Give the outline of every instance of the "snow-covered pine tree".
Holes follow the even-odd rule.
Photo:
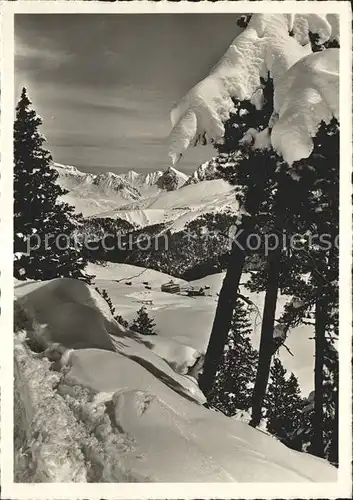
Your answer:
[[[339,253],[338,245],[339,225],[339,123],[334,119],[328,124],[322,124],[314,140],[314,153],[307,159],[302,161],[302,170],[312,168],[314,177],[313,187],[309,192],[306,208],[311,215],[316,234],[326,239],[311,246],[309,253],[312,263],[310,278],[310,284],[312,288],[312,299],[315,303],[315,404],[313,420],[313,437],[311,449],[313,453],[319,456],[327,456],[325,449],[325,419],[329,418],[333,427],[333,437],[337,439],[338,425],[338,355],[333,364],[326,352],[335,350],[332,344],[338,337],[338,287]],[[337,377],[333,377],[331,386],[332,396],[330,410],[326,404],[327,398],[325,384],[325,370],[337,372]],[[330,453],[333,461],[338,461],[338,440],[334,439],[332,448]]]
[[[283,366],[279,358],[275,357],[270,372],[270,381],[268,385],[266,396],[264,402],[266,413],[267,430],[274,435],[287,444],[290,444],[293,435],[300,426],[301,420],[301,412],[303,405],[303,401],[300,395],[300,390],[297,378],[293,373],[288,377],[285,376],[287,372]]]
[[[304,302],[304,307],[300,307],[290,319],[286,310],[287,318],[281,318],[280,322],[288,328],[294,325],[305,311],[315,306],[316,311],[315,318],[315,404],[316,410],[314,440],[316,445],[312,447],[317,455],[323,456],[323,397],[322,393],[325,337],[330,311],[337,309],[338,249],[334,244],[338,235],[338,186],[339,142],[338,124],[335,119],[329,124],[321,124],[314,141],[313,153],[307,158],[294,163],[290,170],[283,168],[277,176],[278,191],[283,198],[278,210],[275,203],[273,215],[280,214],[282,231],[286,231],[287,238],[292,235],[301,235],[301,246],[291,244],[286,251],[282,250],[274,260],[274,267],[277,271],[277,289],[282,286],[282,290]],[[266,274],[267,292],[275,274],[270,272],[271,258],[270,252]],[[307,284],[302,276],[310,272],[310,280]],[[329,239],[329,247],[323,238]],[[252,286],[252,290],[259,291],[256,286]],[[263,375],[258,379],[262,385]],[[256,384],[253,398],[256,399]],[[260,345],[260,363],[262,358]],[[257,408],[257,418],[259,414],[259,408]],[[266,330],[271,330],[268,324]]]
[[[338,358],[337,351],[328,343],[326,348],[325,361],[323,372],[323,388],[322,392],[323,408],[322,434],[323,438],[322,446],[323,450],[322,455],[334,465],[338,467],[338,454],[339,420],[337,408],[338,404]],[[306,404],[302,412],[300,425],[293,438],[299,442],[302,450],[310,453],[317,454],[317,451],[314,432],[315,432],[315,390],[310,394],[310,400],[304,400]]]
[[[329,40],[323,44],[320,40],[320,36],[316,33],[309,32],[309,37],[311,45],[312,51],[314,52],[318,52],[324,50],[328,48],[338,48],[341,46],[340,45],[337,40]]]
[[[308,38],[303,39],[303,29],[302,20],[293,15],[290,24],[285,16],[276,17],[276,27],[272,23],[271,16],[254,14],[252,26],[259,36],[259,44],[255,42],[252,30],[246,28],[247,20],[243,19],[244,33],[239,44],[235,39],[232,48],[220,61],[211,73],[190,91],[176,108],[179,113],[179,119],[173,120],[171,155],[174,161],[178,160],[186,148],[199,142],[204,144],[219,139],[220,131],[219,121],[223,121],[225,114],[231,113],[230,99],[243,94],[243,83],[239,77],[245,71],[254,69],[259,81],[265,66],[277,80],[277,63],[281,66],[285,60],[289,65],[282,67],[282,82],[293,83],[292,76],[287,73],[291,62],[287,59],[292,47],[298,49],[297,69],[302,65],[306,57],[311,68],[308,72],[309,81],[304,81],[302,89],[299,73],[295,77],[303,99],[307,104],[311,122],[315,127],[319,125],[319,121],[327,116],[336,116],[338,83],[338,50],[332,49],[323,57],[307,56],[307,51],[302,49],[303,41],[307,47]],[[207,390],[214,377],[222,352],[235,301],[234,288],[237,289],[245,252],[232,251],[233,263],[228,268],[220,296],[211,336],[205,359],[205,368],[200,383],[202,389]],[[294,126],[295,144],[299,141],[308,155],[312,152],[306,134],[302,135],[301,131],[302,125],[295,127],[294,122],[296,118],[301,117],[306,121],[306,113],[291,111],[288,116],[289,120],[282,122],[277,114],[288,110],[286,98],[281,100],[277,94],[277,112],[271,116],[268,126],[262,133],[249,129],[246,133],[246,140],[252,140],[254,148],[270,149],[272,142],[291,165],[296,156],[290,148],[292,142],[290,137],[291,121]],[[277,253],[270,251],[266,293],[272,299],[265,303],[262,332],[267,331],[267,356],[260,352],[260,363],[265,357],[265,365],[258,372],[259,388],[255,383],[254,400],[257,408],[253,408],[255,415],[252,424],[256,426],[261,416],[261,406],[270,366],[270,359],[268,355],[273,346],[274,313],[279,284],[281,258],[275,259]],[[316,109],[310,102],[304,89],[315,85],[310,80],[316,78],[318,67],[315,63],[324,59],[332,68],[329,79],[323,71],[320,93],[320,106]],[[321,44],[325,41],[336,39],[335,35],[337,18],[327,22],[327,29],[318,28],[317,17],[308,16],[307,28],[319,33],[320,39],[314,43]],[[278,235],[285,226],[285,220],[281,220],[280,204],[272,214],[273,227]],[[248,94],[253,102],[260,102],[261,93],[258,85],[250,85]],[[299,174],[284,162],[278,172],[284,175],[285,184],[291,174]],[[263,45],[262,38],[266,28],[275,44]],[[204,113],[200,113],[200,100],[208,112],[209,124],[203,125]],[[196,132],[189,126],[191,118],[196,118]],[[278,52],[278,46],[286,39],[288,43],[282,46],[283,51]],[[282,24],[280,38],[279,34],[277,21]],[[277,181],[277,190],[282,192],[282,185]],[[252,81],[252,72],[248,72],[248,82]],[[252,43],[256,44],[256,50],[251,52]],[[263,65],[258,65],[260,52]],[[269,52],[271,64],[266,65]],[[316,373],[321,373],[320,367],[316,366]],[[282,86],[283,96],[288,94]],[[236,185],[237,171],[233,177]],[[276,125],[276,134],[271,128]],[[319,329],[323,331],[323,320]],[[319,377],[315,385],[320,386]],[[309,126],[311,135],[314,129]],[[294,71],[295,65],[288,71]],[[173,109],[173,117],[177,115]],[[244,57],[238,57],[241,52]],[[249,217],[242,218],[249,221]]]
[[[294,164],[293,197],[288,197],[290,208],[284,226],[288,240],[291,235],[301,235],[301,244],[291,245],[282,253],[279,283],[282,293],[295,297],[296,306],[292,301],[288,303],[279,321],[286,331],[306,321],[305,316],[308,311],[315,310],[315,405],[315,412],[311,420],[314,431],[311,440],[310,450],[320,456],[328,456],[326,451],[328,434],[324,429],[332,425],[333,442],[330,453],[332,457],[338,456],[336,435],[338,409],[337,405],[338,377],[333,377],[331,386],[332,396],[329,410],[326,402],[329,396],[325,381],[327,371],[338,371],[338,359],[332,362],[326,354],[328,347],[338,336],[338,249],[337,240],[339,232],[339,126],[334,118],[329,124],[322,123],[314,140],[314,148],[311,156]],[[251,291],[262,291],[268,279],[268,268],[256,271],[248,284]],[[333,345],[329,351],[335,350]]]
[[[237,414],[239,410],[248,410],[251,405],[252,390],[255,378],[258,353],[252,346],[250,337],[252,330],[247,309],[242,300],[238,298],[235,307],[231,324],[231,327],[224,350],[223,357],[220,367],[216,375],[213,387],[208,398],[208,403],[228,416],[233,416]]]
[[[239,201],[244,207],[249,216],[243,215],[236,239],[229,254],[227,270],[220,293],[210,338],[205,358],[203,370],[199,380],[200,387],[206,395],[211,389],[218,368],[222,358],[224,346],[229,331],[241,276],[248,251],[247,238],[259,221],[255,218],[264,210],[268,203],[272,204],[272,177],[277,167],[277,155],[266,149],[253,150],[251,141],[242,139],[250,129],[256,132],[263,132],[273,111],[273,84],[269,77],[267,81],[262,80],[262,89],[258,90],[255,104],[248,101],[234,100],[234,112],[225,125],[225,134],[221,144],[214,145],[220,154],[217,159],[219,176],[234,186],[240,186],[237,195]]]
[[[239,179],[238,170],[239,161],[246,159],[249,152],[248,144],[241,142],[248,130],[260,132],[266,128],[273,111],[273,85],[272,80],[268,75],[267,79],[261,79],[262,87],[258,89],[252,102],[233,99],[233,112],[225,125],[225,131],[223,139],[220,143],[214,145],[219,154],[217,159],[219,176],[234,185],[245,186],[252,184],[253,192],[257,197],[250,195],[246,198],[253,203],[252,212],[257,211],[261,201],[265,199],[266,193],[262,191],[267,173],[267,163],[260,160],[264,157],[259,155],[260,170],[256,173],[251,164],[248,172],[244,162],[244,183]],[[212,387],[216,373],[221,361],[235,306],[236,297],[247,254],[246,247],[247,238],[255,224],[253,217],[244,216],[237,235],[237,244],[233,244],[229,255],[226,275],[221,288],[215,316],[202,372],[199,379],[199,384],[204,393],[208,394]],[[237,24],[245,28],[251,19],[251,13],[239,17]],[[244,201],[243,194],[240,188],[239,195],[239,201]],[[260,179],[252,181],[252,174],[259,175]]]
[[[121,315],[115,315],[114,318],[119,324],[126,328],[129,328],[129,324],[128,321],[124,319]]]
[[[239,141],[237,152],[229,154],[229,157],[236,156],[238,160],[222,168],[220,172],[224,179],[234,185],[239,186],[238,195],[238,201],[248,215],[243,217],[243,222],[239,229],[243,231],[243,237],[247,237],[242,254],[248,255],[250,251],[252,232],[257,239],[267,233],[271,233],[280,237],[282,232],[283,220],[286,216],[288,208],[288,190],[293,181],[288,174],[283,182],[282,190],[278,189],[278,176],[284,176],[281,171],[285,166],[283,159],[271,148],[253,149],[253,137],[259,130],[254,130],[254,134],[248,134]],[[282,246],[279,244],[271,249],[266,256],[267,260],[268,278],[266,284],[266,292],[262,325],[258,368],[253,398],[253,412],[251,424],[255,426],[259,424],[261,417],[261,408],[266,389],[269,373],[272,354],[273,335],[280,269]],[[240,265],[241,251],[236,244],[233,256],[229,263],[227,273],[231,272],[233,268],[238,269]],[[228,289],[229,295],[235,291]],[[259,247],[257,251],[264,250]]]
[[[106,289],[99,290],[98,286],[97,288],[96,286],[95,289],[101,296],[106,302],[108,304],[110,311],[113,317],[115,314],[115,308],[111,299]]]
[[[339,432],[339,416],[338,409],[339,387],[339,374],[338,355],[336,350],[332,350],[332,345],[326,343],[323,372],[322,383],[323,420],[322,424],[323,448],[323,456],[330,461],[333,465],[338,466],[339,462],[338,444]],[[315,408],[310,422],[312,427],[312,437],[310,451],[316,454],[315,429],[316,421]]]
[[[25,88],[23,88],[21,96],[16,108],[16,119],[14,125],[14,251],[15,255],[14,268],[14,274],[17,279],[23,280],[27,279],[44,280],[60,277],[70,277],[89,280],[88,276],[83,272],[86,262],[82,256],[78,243],[74,239],[73,235],[80,217],[74,213],[74,208],[65,203],[59,202],[58,197],[66,193],[56,182],[58,174],[51,166],[52,156],[43,146],[45,139],[38,129],[42,123],[41,119],[32,108]]]
[[[142,306],[137,312],[137,316],[133,321],[131,325],[131,329],[136,332],[145,335],[156,335],[155,328],[155,322],[149,316],[147,312],[146,307]]]

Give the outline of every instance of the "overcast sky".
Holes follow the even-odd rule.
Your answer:
[[[42,130],[48,141],[47,145],[57,162],[74,165],[85,171],[150,171],[166,168],[170,163],[167,153],[166,140],[170,130],[169,110],[195,84],[204,77],[222,55],[239,32],[236,22],[238,15],[187,15],[183,14],[165,15],[64,14],[60,15],[15,15],[16,71],[16,97],[25,85],[34,107],[44,120]],[[215,153],[209,146],[190,149],[176,168],[189,173]]]

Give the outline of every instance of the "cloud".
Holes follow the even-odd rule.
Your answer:
[[[15,64],[21,66],[25,66],[29,69],[37,67],[52,69],[57,68],[69,62],[73,59],[73,54],[58,48],[48,46],[48,39],[43,40],[35,45],[30,45],[24,42],[20,37],[16,37],[15,42]]]
[[[234,16],[162,15],[155,16],[137,15],[21,15],[15,16],[16,81],[17,95],[23,85],[27,87],[34,108],[43,118],[42,131],[48,139],[47,145],[57,162],[74,164],[87,170],[92,169],[124,170],[132,168],[136,170],[153,170],[165,168],[169,163],[166,139],[171,127],[169,112],[174,102],[216,62],[234,36]],[[215,153],[210,147],[192,149],[178,167],[190,172]]]

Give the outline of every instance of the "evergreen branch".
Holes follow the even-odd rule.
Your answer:
[[[249,305],[256,313],[256,317],[258,318],[260,317],[261,319],[261,313],[257,305],[247,297],[240,293],[238,289],[237,296],[239,298]]]

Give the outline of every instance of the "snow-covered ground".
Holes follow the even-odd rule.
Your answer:
[[[131,321],[135,316],[137,311],[142,305],[146,305],[149,315],[154,318],[158,335],[184,343],[203,353],[207,347],[209,337],[217,304],[217,296],[222,284],[224,273],[215,274],[189,283],[152,270],[129,265],[108,263],[106,267],[90,264],[87,269],[90,274],[96,275],[95,284],[101,289],[105,288],[117,309],[117,313],[123,316],[126,320]],[[314,345],[312,328],[306,324],[294,329],[289,333],[286,344],[293,353],[293,357],[283,346],[279,352],[280,358],[287,370],[293,371],[298,378],[303,395],[307,396],[313,387]],[[252,340],[255,347],[259,346],[262,313],[264,294],[251,293],[241,285],[241,292],[248,296],[255,305],[254,311],[250,314],[253,328]],[[200,287],[211,287],[206,292],[207,296],[194,298],[161,292],[160,285],[167,282],[171,279],[185,285]],[[276,315],[278,318],[288,297],[280,295]],[[118,283],[113,280],[130,279],[132,285],[126,285],[124,280]],[[147,290],[142,282],[148,282],[152,289]],[[244,275],[241,283],[245,283],[248,276]]]
[[[238,212],[238,205],[235,199],[234,188],[224,181],[220,179],[214,179],[184,186],[175,191],[163,192],[157,196],[143,199],[139,201],[99,214],[99,217],[120,218],[136,224],[142,227],[150,224],[163,223],[168,223],[168,229],[174,232],[182,230],[188,222],[204,214],[209,213],[225,211]]]
[[[15,366],[15,388],[17,392],[15,418],[21,424],[22,434],[18,436],[16,450],[17,478],[22,475],[28,481],[96,481],[120,482],[124,481],[189,482],[275,482],[336,481],[336,470],[323,460],[290,450],[275,439],[239,421],[233,420],[201,406],[204,399],[193,377],[182,373],[181,358],[183,354],[188,360],[195,349],[185,349],[181,341],[194,338],[194,347],[204,342],[201,333],[187,328],[193,308],[203,324],[203,318],[198,313],[216,300],[213,296],[201,300],[164,295],[156,289],[168,276],[154,272],[131,279],[133,266],[110,266],[106,268],[90,267],[97,272],[97,283],[108,290],[119,313],[127,312],[130,299],[130,312],[141,305],[140,299],[145,294],[142,281],[147,277],[152,287],[153,312],[167,318],[173,307],[178,313],[178,318],[170,318],[163,328],[159,322],[160,336],[142,338],[118,325],[111,316],[107,305],[94,288],[76,280],[59,279],[41,283],[17,283],[15,289],[17,298],[16,323],[18,331],[26,325],[28,336],[43,339],[48,348],[47,353],[62,372],[50,372],[48,360],[35,357],[24,343],[24,333],[16,333]],[[128,275],[133,283],[132,287],[111,281]],[[58,343],[67,348],[60,362]],[[218,287],[216,276],[210,286]],[[31,456],[26,453],[28,445],[31,449]],[[106,347],[108,339],[113,348]],[[172,369],[174,354],[176,363]],[[159,337],[164,341],[158,344]]]

